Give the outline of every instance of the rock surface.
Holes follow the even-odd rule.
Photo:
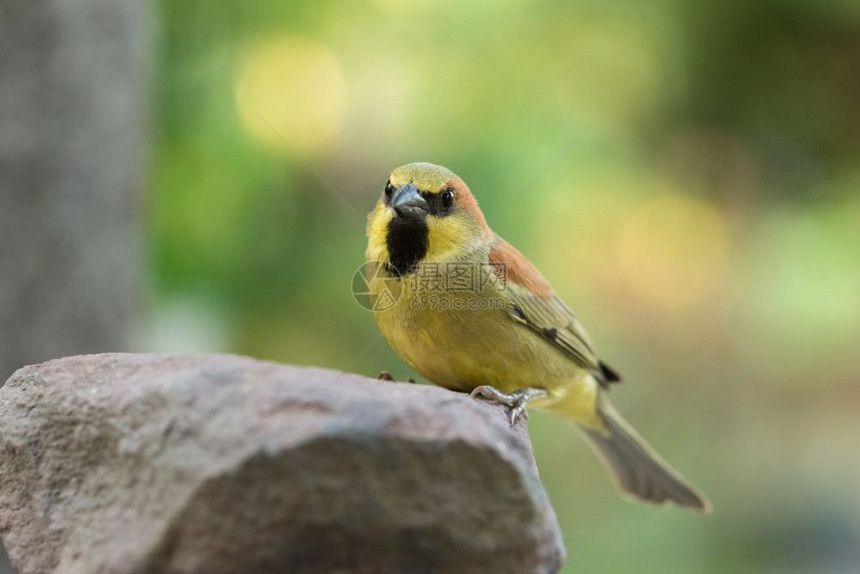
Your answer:
[[[300,574],[325,573],[520,574],[557,572],[564,554],[556,519],[539,481],[524,422],[511,429],[501,409],[440,388],[378,381],[328,370],[290,367],[225,355],[166,356],[109,354],[68,358],[19,369],[0,391],[0,531],[17,573],[186,573],[271,572]]]

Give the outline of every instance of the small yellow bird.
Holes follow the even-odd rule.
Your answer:
[[[412,368],[437,385],[502,402],[509,407],[512,424],[528,405],[560,415],[582,432],[614,476],[620,490],[638,499],[658,504],[669,503],[709,512],[711,503],[668,466],[620,416],[608,402],[606,390],[621,377],[600,358],[582,325],[528,259],[489,228],[476,200],[463,180],[446,168],[428,163],[412,163],[393,170],[373,211],[368,216],[366,262],[369,292],[376,300],[374,317],[387,342]]]

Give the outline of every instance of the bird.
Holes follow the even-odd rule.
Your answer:
[[[540,272],[520,251],[493,232],[467,184],[447,167],[419,161],[392,170],[368,219],[365,274],[369,296],[374,300],[374,320],[389,345],[411,368],[434,384],[508,406],[512,426],[528,407],[558,415],[578,430],[606,466],[623,496],[659,505],[667,503],[709,513],[712,504],[649,446],[612,406],[607,391],[622,379],[619,373],[602,360],[583,325]]]

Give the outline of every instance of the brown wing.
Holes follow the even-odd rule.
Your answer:
[[[568,306],[556,295],[547,281],[533,265],[515,248],[502,239],[497,237],[490,250],[489,261],[499,278],[504,281],[513,305],[510,310],[512,318],[533,330],[555,346],[578,365],[593,372],[601,383],[620,381],[622,377],[601,361],[587,333]]]

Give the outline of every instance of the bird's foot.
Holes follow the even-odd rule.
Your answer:
[[[378,380],[391,381],[395,381],[392,375],[387,371],[383,370],[378,374],[377,379]],[[406,382],[415,384],[416,382],[412,377],[407,377]]]
[[[474,389],[469,395],[473,398],[481,397],[506,406],[510,408],[509,419],[511,425],[515,424],[520,415],[527,416],[525,412],[528,403],[532,400],[546,398],[549,396],[548,392],[542,389],[530,388],[522,389],[510,394],[504,393],[493,387],[488,385],[482,385]]]

